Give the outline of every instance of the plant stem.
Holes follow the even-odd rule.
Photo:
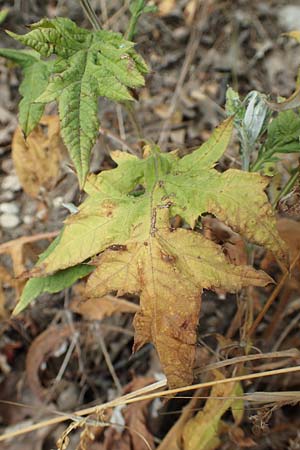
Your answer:
[[[298,168],[295,173],[291,176],[289,180],[284,187],[278,194],[275,199],[273,203],[273,207],[277,207],[276,206],[280,199],[290,192],[290,191],[293,187],[299,178],[300,173],[299,168]]]
[[[129,24],[128,29],[125,36],[127,40],[131,41],[133,38],[135,34],[135,30],[139,17],[139,15],[132,15]]]
[[[131,9],[131,16],[127,31],[126,32],[125,36],[127,40],[132,40],[135,34],[135,30],[137,25],[138,20],[143,11],[145,7],[145,0],[139,0],[138,4],[136,6],[132,11]]]
[[[101,26],[99,21],[89,1],[90,0],[80,0],[80,3],[82,8],[88,19],[92,25],[95,30],[98,31],[101,29]]]
[[[129,102],[124,102],[124,106],[128,115],[129,119],[130,120],[135,131],[135,132],[140,140],[143,140],[144,137],[143,132],[134,109],[131,103]]]

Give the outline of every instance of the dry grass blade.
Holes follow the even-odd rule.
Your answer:
[[[262,354],[258,354],[241,356],[232,358],[226,360],[213,363],[206,366],[198,369],[194,372],[196,376],[201,374],[201,373],[235,364],[243,363],[256,360],[274,358],[300,358],[300,350],[296,349],[292,349],[281,351],[275,351]]]
[[[162,392],[146,393],[166,386],[166,380],[161,381],[111,401],[97,406],[84,409],[77,411],[72,415],[80,417],[103,411],[121,405],[126,405],[144,400],[153,399],[160,397],[165,397],[188,391],[211,387],[218,385],[266,377],[286,374],[300,372],[300,365],[297,366],[251,374],[239,376],[192,385],[174,389],[161,391]],[[24,428],[22,429],[6,433],[0,436],[0,442],[48,426],[57,424],[69,420],[70,416],[67,414],[63,416],[52,418]]]
[[[244,394],[244,400],[257,403],[272,403],[281,402],[293,404],[300,402],[300,391],[284,391],[280,392],[257,392],[249,394]]]

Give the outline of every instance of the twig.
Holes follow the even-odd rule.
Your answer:
[[[24,236],[20,238],[6,242],[0,245],[0,254],[8,252],[10,248],[11,247],[24,245],[28,243],[34,242],[45,239],[51,239],[55,237],[59,234],[59,231],[52,231],[54,232],[50,232],[40,233],[33,236]]]
[[[125,130],[123,117],[121,105],[118,104],[116,107],[117,117],[119,129],[121,139],[124,141],[126,141],[126,134]],[[122,146],[123,148],[123,145]]]
[[[75,334],[73,336],[67,352],[64,358],[63,362],[55,379],[55,383],[59,382],[62,378],[65,371],[68,365],[72,354],[76,345],[79,335],[78,331],[77,333],[76,331]]]
[[[138,154],[137,153],[129,144],[120,137],[113,133],[107,129],[102,127],[99,128],[99,133],[102,135],[107,137],[113,140],[121,146],[125,148],[128,152],[134,155]]]
[[[276,287],[272,293],[261,311],[255,320],[250,330],[249,331],[248,337],[250,338],[263,318],[265,314],[273,303],[283,286],[286,281],[290,275],[290,273],[295,267],[297,263],[300,256],[300,251],[299,251],[293,261],[290,267],[290,270],[285,272],[279,283]]]
[[[93,9],[90,4],[89,0],[80,0],[80,3],[82,8],[88,19],[92,25],[95,30],[98,31],[101,29],[101,26],[99,21]]]
[[[102,13],[102,20],[103,22],[107,22],[108,18],[108,14],[107,9],[106,0],[100,0],[100,2]]]
[[[290,350],[267,352],[269,353],[260,354],[248,355],[236,357],[210,364],[202,368],[195,370],[195,375],[197,376],[204,372],[212,370],[217,369],[230,365],[251,361],[263,359],[274,358],[288,358],[286,357],[295,358],[300,358],[300,351],[297,349],[288,349]]]
[[[245,375],[196,384],[174,389],[143,395],[142,391],[144,392],[148,392],[167,386],[167,381],[163,380],[141,389],[101,405],[84,409],[74,413],[75,416],[84,416],[92,414],[121,405],[125,405],[135,403],[139,401],[155,399],[161,397],[165,397],[179,393],[216,386],[217,385],[232,383],[278,375],[282,375],[291,373],[300,372],[300,366],[296,366],[279,369]],[[25,428],[6,433],[0,436],[0,442],[50,425],[54,425],[69,420],[68,414],[65,416],[52,418]]]
[[[107,366],[117,389],[119,395],[121,395],[122,389],[122,387],[118,377],[113,366],[111,359],[104,340],[102,334],[101,327],[100,329],[99,323],[95,323],[95,327],[98,332],[98,336],[101,349]]]
[[[130,3],[130,0],[126,0],[123,6],[118,9],[113,15],[109,17],[105,23],[103,25],[103,29],[111,28],[112,27],[114,23],[118,21],[121,16],[122,18],[128,8]]]
[[[279,338],[274,346],[274,347],[275,352],[280,346],[286,337],[294,327],[300,320],[300,314],[299,312],[283,331]]]

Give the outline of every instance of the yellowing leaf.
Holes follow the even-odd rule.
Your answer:
[[[25,139],[21,129],[17,128],[14,134],[12,145],[12,155],[16,171],[21,184],[25,192],[32,197],[37,197],[40,193],[41,188],[48,190],[54,187],[58,177],[60,168],[60,161],[65,150],[64,146],[60,137],[60,133],[59,120],[57,116],[44,116],[40,121],[39,125],[31,132],[29,136]]]
[[[296,30],[292,31],[291,31],[287,33],[283,33],[284,36],[287,36],[293,38],[298,42],[300,43],[300,31]]]
[[[218,246],[197,233],[181,229],[170,231],[169,222],[169,213],[167,208],[161,208],[156,211],[153,217],[149,235],[134,243],[129,240],[125,247],[119,250],[109,250],[99,257],[98,267],[90,277],[87,284],[87,295],[97,297],[105,295],[109,291],[116,290],[118,294],[133,293],[140,294],[141,311],[135,315],[134,324],[136,333],[134,346],[135,351],[148,342],[154,342],[170,386],[178,386],[193,382],[193,369],[195,356],[196,330],[200,309],[202,288],[216,288],[220,287],[232,291],[248,285],[267,285],[271,280],[267,275],[248,266],[235,266],[229,263]],[[159,188],[154,195],[162,196],[163,192]]]
[[[231,264],[224,255],[220,246],[207,239],[198,232],[186,229],[172,229],[169,220],[177,214],[193,228],[198,217],[205,213],[211,213],[248,239],[269,248],[279,257],[284,257],[285,247],[277,232],[271,206],[264,191],[268,181],[258,174],[229,170],[222,174],[213,169],[215,163],[225,151],[230,139],[232,128],[232,119],[227,119],[212,135],[204,145],[191,154],[181,159],[174,153],[161,153],[157,147],[147,148],[147,155],[144,160],[117,152],[112,155],[118,164],[117,168],[89,178],[86,184],[87,198],[79,208],[78,213],[71,215],[67,220],[59,238],[34,269],[33,275],[49,274],[80,263],[100,254],[98,258],[92,259],[91,264],[98,266],[87,282],[87,294],[89,298],[98,298],[114,291],[119,295],[130,293],[140,294],[141,307],[134,320],[136,332],[135,349],[150,341],[154,343],[171,386],[189,384],[193,378],[193,368],[195,355],[196,329],[199,317],[201,292],[205,288],[235,291],[244,286],[253,285],[264,286],[271,281],[269,276],[250,267]]]
[[[221,442],[220,437],[223,426],[222,417],[227,410],[231,409],[237,425],[241,421],[243,414],[243,400],[238,400],[234,397],[241,396],[243,392],[240,383],[219,384],[213,387],[210,395],[202,411],[198,412],[196,416],[189,420],[186,424],[183,431],[183,450],[214,450],[218,448]],[[217,378],[222,380],[223,376],[217,371]]]

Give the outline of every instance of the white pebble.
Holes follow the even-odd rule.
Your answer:
[[[32,225],[34,222],[34,218],[32,216],[28,215],[24,215],[23,220],[24,224],[28,225]]]
[[[9,229],[17,227],[20,223],[20,221],[19,217],[13,214],[6,213],[0,216],[0,225],[4,228],[9,228]]]
[[[15,192],[20,190],[21,188],[21,186],[18,177],[15,175],[9,175],[5,177],[4,176],[2,183],[2,188],[3,190],[7,190]]]
[[[14,214],[18,214],[19,212],[19,206],[16,204],[18,203],[10,202],[4,202],[0,204],[0,213]]]
[[[55,208],[59,208],[61,207],[64,200],[62,196],[57,196],[59,197],[55,197],[53,200],[53,207]]]
[[[280,25],[287,31],[291,31],[299,29],[300,13],[300,6],[298,5],[286,5],[278,10],[278,16]]]

